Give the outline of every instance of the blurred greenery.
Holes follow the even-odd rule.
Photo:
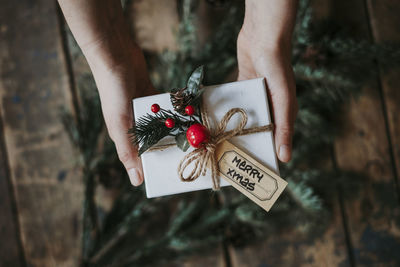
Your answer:
[[[293,66],[296,77],[299,111],[295,127],[293,160],[281,168],[281,174],[290,184],[268,214],[241,194],[229,187],[217,192],[203,191],[153,199],[146,199],[143,187],[133,189],[117,157],[112,143],[104,134],[104,127],[94,81],[90,74],[83,75],[77,80],[81,103],[77,121],[72,115],[65,114],[64,121],[71,138],[81,153],[80,163],[83,167],[86,191],[85,195],[83,229],[83,253],[82,266],[142,266],[146,264],[162,264],[187,255],[210,249],[223,242],[238,246],[263,238],[277,229],[294,228],[316,236],[324,229],[331,216],[333,196],[340,186],[345,198],[351,198],[361,181],[360,175],[339,170],[331,160],[332,143],[341,126],[335,118],[342,104],[353,96],[357,96],[376,70],[375,61],[378,57],[383,67],[399,63],[400,47],[373,44],[363,40],[354,40],[347,37],[341,32],[332,29],[329,23],[314,21],[308,1],[302,0],[300,4],[293,42]],[[184,86],[190,72],[200,65],[206,65],[205,84],[223,83],[225,79],[236,67],[236,39],[243,16],[243,1],[207,1],[226,12],[224,18],[204,45],[200,43],[196,30],[196,10],[198,1],[184,0],[179,2],[182,14],[179,29],[176,36],[179,48],[175,51],[166,51],[158,55],[149,55],[150,71],[153,83],[161,92]],[[95,201],[97,186],[117,191],[118,195],[111,210],[105,213]],[[71,59],[76,59],[80,53],[75,42],[70,38]]]

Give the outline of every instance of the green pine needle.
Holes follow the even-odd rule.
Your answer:
[[[138,154],[139,156],[156,144],[163,138],[169,135],[175,136],[178,131],[183,132],[189,126],[191,122],[187,119],[177,114],[167,110],[161,109],[160,111],[154,114],[147,114],[141,117],[136,121],[135,126],[131,128],[128,132],[132,136],[132,140],[133,144],[139,146],[139,150]],[[175,125],[172,129],[165,126],[165,122],[169,117],[175,121]]]

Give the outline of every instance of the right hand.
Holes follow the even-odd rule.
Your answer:
[[[140,160],[137,155],[137,150],[131,143],[128,130],[133,124],[133,117],[131,100],[136,97],[155,93],[147,73],[145,60],[142,51],[133,41],[129,33],[129,28],[125,21],[120,0],[99,1],[95,0],[58,0],[70,28],[76,40],[83,52],[89,64],[96,82],[99,92],[104,119],[110,136],[115,144],[119,158],[124,165],[129,175],[132,184],[138,187],[143,181],[143,173]]]
[[[86,55],[96,82],[99,92],[103,114],[109,135],[115,144],[118,155],[120,160],[126,169],[132,185],[137,186],[143,182],[143,172],[141,162],[138,156],[136,147],[132,144],[131,139],[127,132],[133,125],[132,99],[136,97],[157,93],[156,92],[150,81],[146,68],[146,63],[142,52],[140,48],[132,42],[128,41],[132,44],[125,44],[115,50],[115,54],[105,56],[101,54],[103,49],[95,47],[86,50]]]

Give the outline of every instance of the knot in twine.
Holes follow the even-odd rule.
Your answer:
[[[218,144],[235,136],[245,135],[253,133],[268,131],[273,130],[273,125],[271,124],[265,126],[255,127],[247,129],[244,129],[248,119],[246,112],[241,108],[232,108],[225,114],[215,130],[211,129],[207,114],[203,107],[201,110],[201,115],[204,125],[210,132],[210,140],[202,147],[194,150],[186,155],[180,162],[178,169],[178,173],[182,181],[189,182],[196,180],[201,175],[205,175],[207,171],[207,163],[209,162],[211,168],[211,172],[213,185],[213,190],[220,190],[220,180],[218,175],[218,168],[215,156],[215,151]],[[237,113],[241,115],[241,119],[237,126],[232,131],[225,131],[228,123],[233,115],[237,114]],[[193,161],[194,167],[187,177],[184,176],[184,171]]]

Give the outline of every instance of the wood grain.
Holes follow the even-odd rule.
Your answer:
[[[395,176],[390,154],[390,148],[386,129],[383,105],[379,84],[379,76],[373,77],[370,83],[364,88],[361,96],[353,100],[346,106],[342,115],[344,134],[335,143],[336,158],[339,168],[360,172],[365,177],[360,191],[356,197],[357,201],[348,201],[344,198],[352,246],[352,251],[356,265],[391,266],[398,266],[400,259],[398,252],[400,248],[399,211],[395,186]],[[341,21],[355,37],[370,38],[368,15],[364,1],[354,1],[340,4],[347,6],[340,14]],[[391,10],[396,13],[400,11]]]
[[[190,256],[182,261],[178,266],[185,267],[202,267],[206,266],[221,267],[227,267],[225,260],[222,253],[223,249],[220,245],[215,248],[215,253],[208,253],[201,255],[196,255]]]
[[[12,185],[11,184],[11,179],[8,166],[7,155],[5,148],[2,123],[0,115],[0,216],[0,235],[5,242],[0,242],[0,266],[26,266],[19,233],[19,228],[16,211]]]
[[[132,21],[131,21],[135,39],[141,48],[149,52],[155,52],[160,53],[166,50],[176,50],[177,48],[176,40],[175,36],[178,29],[179,19],[177,5],[177,1],[141,0],[134,0],[130,10]]]
[[[399,173],[400,175],[400,115],[399,117],[400,109],[399,105],[400,103],[400,67],[398,66],[394,68],[380,68],[380,85],[382,89],[384,105],[386,115],[388,134],[390,138],[391,152],[392,159],[394,166],[397,190],[397,196],[400,204]],[[395,44],[400,45],[400,16],[397,15],[400,11],[400,1],[389,0],[377,1],[367,0],[369,15],[370,13],[370,23],[374,41],[380,44]]]
[[[312,234],[314,233],[305,234],[297,229],[281,229],[261,242],[249,245],[244,248],[232,249],[232,266],[243,267],[270,266],[291,266],[295,267],[300,266],[350,266],[349,260],[346,251],[347,250],[340,214],[339,205],[335,205],[332,212],[334,215],[330,223],[325,232],[320,235]]]
[[[82,188],[79,172],[75,167],[74,159],[75,155],[60,118],[62,109],[71,109],[71,94],[66,72],[55,3],[43,0],[37,1],[18,1],[18,6],[14,1],[0,0],[0,60],[1,64],[0,105],[4,123],[4,135],[19,216],[22,243],[25,251],[27,266],[77,266],[80,253],[80,227]]]

